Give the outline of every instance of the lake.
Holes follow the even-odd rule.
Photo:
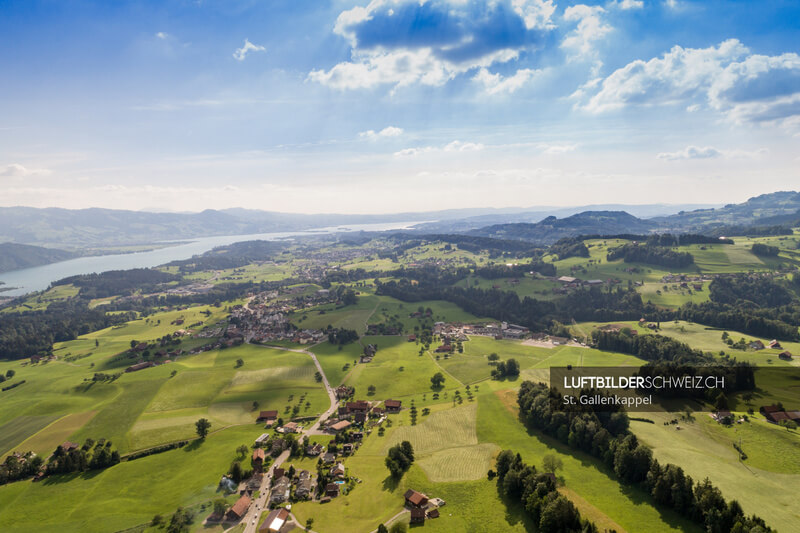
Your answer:
[[[374,224],[359,224],[312,229],[303,231],[208,237],[198,238],[188,242],[182,239],[181,244],[144,252],[85,257],[24,269],[0,273],[0,279],[5,285],[0,284],[0,288],[14,288],[6,291],[0,291],[0,297],[17,296],[31,292],[45,290],[53,282],[70,276],[114,270],[155,267],[172,261],[187,259],[206,252],[216,247],[249,240],[271,240],[288,239],[301,236],[363,231],[385,231],[407,228],[422,221]]]

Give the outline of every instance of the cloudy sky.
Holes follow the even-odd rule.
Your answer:
[[[388,212],[486,206],[578,205],[597,203],[724,203],[775,190],[800,189],[800,1],[614,0],[580,3],[552,0],[196,0],[139,2],[2,0],[0,4],[0,205],[189,210],[241,207],[297,212]]]

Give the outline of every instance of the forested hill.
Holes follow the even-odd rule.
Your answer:
[[[502,224],[490,226],[469,232],[473,235],[487,237],[524,240],[540,244],[551,244],[562,238],[580,235],[596,234],[603,235],[628,234],[646,234],[656,229],[657,225],[647,220],[640,219],[623,211],[587,211],[564,218],[549,217],[537,223]]]
[[[792,225],[797,222],[800,208],[800,192],[790,191],[782,191],[753,197],[741,204],[731,204],[715,209],[704,209],[692,211],[685,211],[665,217],[658,217],[651,219],[666,231],[707,231],[719,226],[759,226]]]
[[[0,272],[4,272],[48,264],[76,257],[74,253],[67,251],[42,247],[10,243],[0,243]]]

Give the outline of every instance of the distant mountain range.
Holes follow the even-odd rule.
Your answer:
[[[752,198],[745,203],[725,206],[652,204],[632,206],[606,205],[560,208],[533,207],[529,208],[472,208],[425,212],[414,212],[379,215],[355,215],[333,214],[307,215],[243,209],[206,210],[199,213],[160,213],[93,208],[77,210],[54,208],[0,207],[0,242],[57,247],[75,251],[108,246],[146,244],[162,241],[225,235],[248,235],[271,232],[302,231],[314,228],[402,222],[420,222],[413,229],[420,233],[469,233],[473,235],[525,240],[546,244],[566,235],[665,232],[704,232],[727,226],[789,224],[800,208],[800,192],[777,192]]]
[[[73,258],[77,255],[69,251],[12,243],[0,243],[0,273],[25,268],[48,264]]]
[[[477,236],[524,240],[543,245],[552,243],[563,237],[597,234],[601,235],[663,233],[736,234],[749,228],[775,226],[800,227],[800,192],[776,192],[755,197],[742,204],[732,204],[713,209],[700,209],[647,219],[638,218],[624,211],[586,211],[563,218],[549,217],[537,223],[516,223],[498,224],[470,230],[466,233]]]
[[[586,211],[568,217],[559,219],[554,216],[550,216],[535,224],[527,223],[514,223],[494,225],[470,231],[470,235],[507,239],[525,240],[540,244],[550,244],[564,237],[580,235],[602,234],[607,235],[628,233],[643,234],[649,233],[659,226],[648,220],[641,219],[623,211]]]

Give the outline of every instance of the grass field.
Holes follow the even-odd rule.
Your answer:
[[[23,441],[31,437],[44,428],[59,418],[59,415],[43,415],[39,416],[19,416],[0,426],[0,452],[4,457],[8,452],[19,451],[28,451],[26,450],[18,450],[17,445]]]
[[[418,463],[430,480],[436,482],[473,480],[483,478],[493,463],[493,458],[499,451],[498,447],[491,443],[478,444],[477,431],[477,404],[473,403],[463,406],[434,412],[417,425],[399,427],[386,442],[386,450],[393,445],[406,440],[412,443]]]
[[[694,423],[681,423],[682,431],[676,431],[673,426],[663,426],[662,421],[670,415],[648,413],[647,417],[656,420],[654,424],[633,421],[631,429],[642,441],[653,449],[654,455],[659,461],[678,464],[697,481],[708,477],[722,492],[726,498],[738,500],[747,514],[754,513],[764,518],[770,526],[780,531],[794,531],[800,520],[800,511],[794,503],[794,496],[800,488],[800,474],[798,470],[800,447],[800,436],[758,420],[729,428],[721,426],[702,413],[696,413]],[[740,462],[732,442],[740,442],[749,459]]]
[[[201,502],[209,502],[218,496],[217,487],[221,474],[226,471],[236,454],[234,449],[239,445],[252,440],[255,428],[234,428],[210,435],[203,443],[123,463],[103,471],[81,475],[57,476],[38,483],[20,482],[0,487],[0,520],[3,532],[56,531],[105,532],[121,530],[149,522],[155,514],[169,515],[179,506],[187,506]]]
[[[372,363],[355,365],[345,380],[346,385],[354,386],[360,394],[364,394],[370,385],[376,386],[376,394],[369,399],[381,400],[391,398],[401,398],[412,395],[432,392],[430,379],[434,374],[443,370],[428,354],[419,355],[419,347],[414,343],[407,342],[405,337],[366,337],[362,340],[364,344],[373,343],[378,345],[378,351]],[[444,390],[455,388],[461,384],[450,378],[445,381]]]

